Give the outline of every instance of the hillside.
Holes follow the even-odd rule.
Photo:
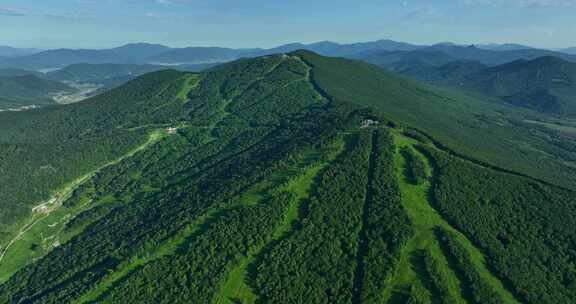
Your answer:
[[[487,66],[477,61],[461,60],[440,51],[420,50],[408,51],[410,52],[401,51],[389,52],[373,51],[357,54],[350,57],[374,64],[389,70],[421,81],[430,82],[438,82],[443,80],[456,78],[476,72],[487,68]]]
[[[480,93],[498,98],[504,102],[517,106],[524,107],[547,113],[571,116],[576,115],[576,63],[570,62],[554,57],[542,57],[531,61],[521,60],[477,72],[453,81],[453,85]]]
[[[76,82],[99,83],[118,78],[129,76],[135,78],[144,74],[161,70],[166,68],[162,66],[146,65],[116,64],[74,64],[53,72],[47,73],[47,78],[57,81],[71,81]]]
[[[51,96],[64,92],[73,92],[74,89],[64,84],[58,82],[47,80],[31,74],[18,76],[0,76],[0,109],[15,108],[34,105],[39,105],[54,104],[55,102]]]
[[[576,63],[576,56],[554,51],[538,49],[529,49],[495,50],[479,48],[473,45],[469,46],[461,46],[447,43],[443,43],[417,49],[418,51],[430,54],[435,54],[442,53],[446,56],[450,56],[456,60],[471,61],[479,62],[489,66],[494,66],[509,63],[520,59],[531,60],[545,56],[552,56]],[[387,61],[383,60],[390,56],[388,51],[375,50],[375,51],[366,52],[353,55],[352,58],[363,60],[374,64],[381,65]],[[395,56],[400,56],[403,54],[399,53]]]
[[[197,74],[170,70],[146,74],[114,90],[76,104],[17,113],[0,113],[0,286],[0,303],[530,303],[572,303],[576,298],[573,245],[576,240],[575,175],[576,143],[560,139],[562,135],[537,124],[524,123],[523,112],[428,87],[362,62],[320,56],[307,50],[240,60]]]
[[[0,57],[4,57],[6,58],[22,56],[31,55],[35,53],[41,52],[43,50],[35,49],[21,48],[17,48],[6,46],[0,46]]]
[[[14,69],[8,68],[10,69],[0,69],[0,77],[12,77],[17,76],[34,75],[40,77],[41,77],[45,74],[39,72],[26,70],[20,69]]]

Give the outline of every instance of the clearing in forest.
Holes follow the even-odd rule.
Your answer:
[[[482,279],[490,285],[497,293],[504,303],[518,303],[511,294],[504,287],[501,281],[491,274],[487,268],[484,256],[463,234],[459,232],[446,222],[430,203],[432,180],[435,173],[428,159],[414,147],[421,143],[393,131],[397,151],[395,157],[397,176],[403,199],[403,204],[412,222],[414,229],[414,236],[403,249],[400,259],[389,283],[383,294],[384,303],[404,303],[412,298],[420,299],[425,303],[466,303],[471,302],[471,296],[457,271],[451,267],[447,258],[443,253],[437,238],[436,229],[440,227],[455,234],[459,242],[466,250],[472,259],[474,268],[478,271]],[[428,179],[419,184],[413,183],[407,175],[408,169],[408,162],[405,156],[404,149],[410,149],[412,155],[421,159],[424,163]],[[427,271],[426,262],[426,256],[433,260],[443,278],[442,282],[434,282]],[[447,291],[442,300],[438,293],[438,284],[443,284],[442,288]]]

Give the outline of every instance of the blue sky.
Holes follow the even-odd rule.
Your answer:
[[[291,42],[312,42],[326,40],[341,42],[352,42],[374,40],[385,38],[423,44],[450,41],[461,43],[511,42],[553,48],[576,46],[576,0],[405,0],[216,0],[0,0],[0,45],[49,48],[62,47],[85,48],[105,48],[131,42],[150,42],[178,46],[269,47]]]

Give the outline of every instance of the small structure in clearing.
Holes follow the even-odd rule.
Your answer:
[[[380,124],[380,123],[381,122],[370,119],[366,119],[361,122],[361,127],[362,129],[367,128],[372,126],[376,126]]]
[[[167,128],[166,131],[169,134],[176,134],[178,130],[178,129],[174,127],[169,127],[171,128]]]

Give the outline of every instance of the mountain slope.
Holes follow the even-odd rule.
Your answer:
[[[576,115],[576,63],[569,62],[555,57],[542,57],[531,61],[521,60],[481,71],[456,80],[454,85],[458,85],[463,88],[499,98],[505,102],[514,105],[533,109],[546,113],[572,115]]]
[[[412,51],[423,47],[412,44],[385,39],[376,41],[364,42],[347,44],[343,44],[327,41],[308,44],[297,43],[285,45],[263,51],[260,55],[283,53],[295,51],[300,49],[304,49],[318,53],[327,56],[349,56],[361,53],[378,50],[379,51]]]
[[[62,83],[44,79],[31,74],[26,75],[9,77],[0,77],[0,109],[12,108],[16,108],[25,106],[53,104],[55,102],[52,97],[56,94],[64,92],[72,92],[74,89]]]
[[[576,55],[576,47],[572,47],[574,48],[568,48],[560,50],[560,52],[566,53],[567,54]]]
[[[38,72],[19,69],[0,69],[0,77],[10,77],[17,76],[34,75],[40,77],[41,77],[45,74]]]
[[[472,61],[479,62],[486,65],[493,66],[509,63],[520,59],[531,60],[545,56],[552,56],[576,63],[576,56],[555,51],[536,49],[526,49],[504,50],[499,51],[479,48],[473,45],[469,46],[462,46],[451,44],[437,44],[435,45],[421,48],[417,51],[433,54],[442,53],[457,60]],[[388,51],[375,50],[370,52],[355,54],[352,58],[363,60],[375,64],[380,65],[387,63],[387,59],[390,55]],[[401,52],[394,55],[402,57]]]
[[[354,58],[377,65],[397,73],[411,77],[422,81],[433,82],[454,78],[482,70],[488,66],[476,61],[461,60],[440,51],[425,50],[417,50],[406,52],[401,51],[391,52],[372,51],[363,53],[356,54],[349,57]]]
[[[78,104],[29,112],[0,114],[0,166],[3,197],[0,263],[0,303],[371,303],[388,302],[503,303],[571,303],[575,298],[572,243],[576,234],[574,200],[576,192],[552,184],[574,185],[574,175],[555,158],[545,158],[533,149],[522,150],[522,159],[509,152],[525,143],[552,152],[554,133],[539,137],[539,128],[512,128],[520,113],[427,87],[361,62],[328,58],[304,50],[287,54],[240,60],[200,74],[164,71],[144,75],[115,90]],[[26,159],[25,165],[16,165],[16,159]],[[515,139],[515,145],[497,145]],[[537,157],[543,166],[532,167]],[[483,135],[482,141],[470,140]]]
[[[0,46],[0,57],[14,57],[30,55],[40,52],[42,51],[37,49],[17,48],[6,46]]]
[[[481,160],[535,176],[543,177],[547,180],[562,184],[562,180],[571,176],[574,170],[572,166],[566,167],[565,161],[571,162],[570,157],[558,162],[554,155],[564,154],[565,150],[560,146],[563,139],[557,135],[551,142],[546,132],[533,130],[524,122],[521,114],[502,107],[495,107],[485,102],[464,96],[457,92],[432,88],[398,76],[384,72],[377,67],[365,63],[310,55],[311,60],[318,60],[318,68],[315,72],[316,79],[321,87],[330,95],[341,100],[356,103],[362,106],[375,108],[383,112],[391,119],[402,122],[426,131],[444,144],[464,155],[469,155]],[[560,174],[553,178],[549,173],[550,167]],[[546,166],[541,162],[546,158]],[[573,181],[563,184],[571,185]]]
[[[167,68],[162,66],[146,65],[114,64],[75,64],[53,72],[47,73],[47,78],[57,81],[69,81],[89,83],[99,83],[119,78],[123,78],[127,76],[135,78],[144,74],[165,69]]]

